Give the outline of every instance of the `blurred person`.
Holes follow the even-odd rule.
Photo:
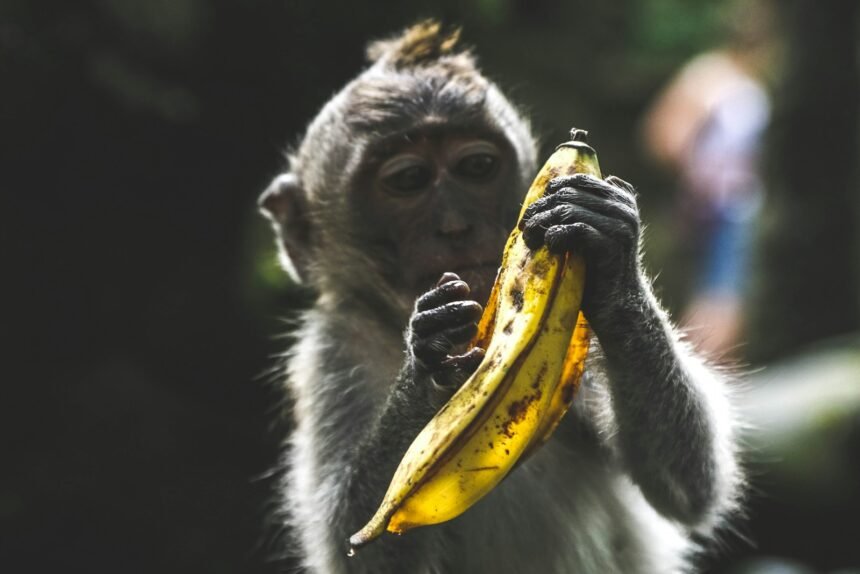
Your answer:
[[[698,268],[691,299],[684,312],[682,322],[694,344],[702,351],[716,357],[730,354],[740,343],[743,329],[743,302],[749,275],[749,262],[753,238],[752,231],[763,200],[764,188],[759,166],[764,136],[770,117],[770,99],[760,78],[771,59],[770,13],[767,3],[749,0],[734,3],[729,21],[729,41],[723,46],[697,56],[684,65],[659,96],[645,117],[644,132],[646,145],[654,157],[676,174],[681,192],[678,221],[682,222],[681,236],[694,245]]]

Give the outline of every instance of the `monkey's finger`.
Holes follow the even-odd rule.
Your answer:
[[[606,207],[616,205],[623,208],[632,213],[638,213],[635,197],[633,193],[587,174],[576,174],[569,176],[565,176],[552,179],[547,186],[547,194],[531,204],[526,210],[520,223],[520,229],[523,229],[524,224],[538,213],[545,211],[564,203],[582,203],[588,201],[588,206],[595,206],[602,205]]]
[[[572,251],[580,253],[586,257],[586,261],[593,258],[606,260],[613,255],[612,240],[593,226],[583,222],[579,222],[567,225],[561,225],[550,228],[546,233],[545,240],[547,246],[551,252],[560,253]]]
[[[436,288],[432,289],[420,296],[416,302],[416,310],[420,312],[439,307],[445,304],[453,301],[465,299],[470,293],[470,288],[467,283],[459,279],[459,277],[452,273],[446,273],[443,278],[449,275],[455,277],[453,280],[439,284]]]
[[[419,339],[415,340],[412,345],[412,352],[416,358],[421,362],[424,367],[430,370],[435,370],[438,366],[447,356],[451,346],[441,337],[431,337],[433,338]]]
[[[578,174],[584,177],[577,178],[571,187],[609,199],[614,202],[617,202],[635,208],[636,204],[636,195],[633,186],[617,177],[611,176],[612,180],[608,179],[604,180],[585,174]],[[618,181],[624,185],[616,185],[611,182]]]
[[[522,228],[523,238],[527,246],[531,249],[535,249],[544,243],[544,235],[547,229],[553,225],[563,223],[569,221],[573,210],[573,206],[569,204],[561,204],[547,210],[539,212],[535,214],[525,222]]]
[[[439,287],[444,284],[449,282],[454,281],[460,280],[460,277],[456,273],[450,272],[444,272],[436,284],[436,287]]]
[[[624,201],[618,201],[617,197],[606,194],[594,194],[576,189],[569,188],[561,191],[554,197],[559,204],[566,203],[585,208],[602,215],[625,222],[629,225],[638,226],[640,221],[638,209],[635,204],[631,205]]]
[[[633,186],[617,177],[611,176],[605,180],[600,179],[589,174],[578,173],[573,175],[554,178],[547,185],[547,192],[543,199],[548,199],[565,188],[572,188],[584,191],[622,203],[634,208],[636,204],[636,195]],[[616,180],[624,185],[615,185]]]
[[[474,322],[467,325],[451,328],[424,338],[419,338],[414,341],[412,346],[414,355],[422,361],[427,366],[432,368],[443,363],[449,352],[455,345],[464,344],[473,338],[477,332],[477,326]]]
[[[459,388],[475,371],[484,357],[484,350],[478,347],[475,347],[465,354],[449,357],[443,361],[440,366],[440,372],[433,375],[433,379],[436,384],[442,387],[448,388],[453,391]]]
[[[466,343],[472,339],[477,333],[478,328],[476,323],[471,323],[469,324],[445,330],[440,334],[445,338],[453,345],[457,345]]]
[[[575,221],[575,213],[580,208],[584,208],[604,216],[622,221],[633,227],[637,227],[640,221],[638,210],[625,203],[603,194],[598,195],[571,188],[566,188],[549,197],[543,205],[545,209],[538,211],[528,220],[524,219],[523,230],[529,229],[532,224],[547,228],[554,224],[571,223]],[[571,208],[564,209],[565,204]]]
[[[636,193],[635,187],[628,182],[614,175],[610,175],[605,178],[605,181],[615,186],[623,189],[627,191],[632,194]]]
[[[480,347],[474,347],[462,355],[450,356],[442,362],[442,367],[450,367],[466,371],[470,373],[474,372],[480,364],[485,356],[485,350]]]
[[[574,174],[559,176],[551,179],[546,186],[546,194],[549,195],[555,193],[561,189],[568,187],[582,187],[591,183],[597,183],[602,182],[602,180],[590,174],[582,173],[574,173]]]
[[[607,181],[584,174],[578,174],[558,182],[566,184],[556,193],[561,193],[566,190],[573,189],[593,195],[610,203],[616,203],[624,205],[629,208],[636,209],[636,195],[632,187],[625,183],[629,188],[614,185]]]
[[[575,223],[584,223],[594,228],[602,234],[623,245],[628,247],[635,244],[638,240],[639,226],[638,216],[629,215],[619,216],[609,216],[578,205],[568,204],[563,211],[560,206],[547,212],[549,215],[538,214],[534,219],[539,221],[539,228],[529,235],[531,221],[523,232],[526,243],[532,250],[547,242],[546,235],[553,226],[563,227]]]
[[[411,322],[412,329],[419,337],[437,333],[449,328],[457,327],[476,322],[480,319],[483,310],[481,305],[474,301],[454,301],[413,315]]]

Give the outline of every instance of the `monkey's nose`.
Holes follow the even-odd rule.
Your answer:
[[[474,224],[458,212],[450,212],[443,217],[437,228],[437,233],[442,237],[448,239],[459,239],[468,237],[474,229]]]

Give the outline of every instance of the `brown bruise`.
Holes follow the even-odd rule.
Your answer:
[[[546,376],[547,371],[549,367],[548,363],[545,362],[542,366],[535,378],[532,384],[532,388],[537,389],[541,388],[543,386],[543,382]]]
[[[534,276],[541,279],[545,278],[550,268],[550,263],[554,262],[559,266],[561,263],[558,256],[550,258],[536,258],[533,262],[532,266],[530,270]]]
[[[516,434],[512,428],[516,424],[520,422],[526,417],[530,405],[535,402],[540,400],[542,396],[542,392],[539,388],[535,393],[513,402],[508,406],[508,418],[502,422],[499,426],[500,431],[508,438],[513,438]]]
[[[493,465],[495,466],[489,466],[479,467],[464,469],[464,472],[476,472],[492,470],[498,470],[499,466],[497,465]]]
[[[515,308],[518,312],[523,310],[524,302],[524,294],[521,286],[517,285],[517,286],[512,287],[509,293],[512,299],[513,304]]]

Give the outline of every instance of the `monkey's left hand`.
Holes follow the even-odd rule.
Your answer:
[[[483,358],[484,350],[476,347],[462,354],[450,354],[456,349],[460,349],[477,333],[477,321],[481,318],[482,308],[478,302],[469,299],[470,291],[469,285],[453,272],[445,272],[433,288],[418,298],[409,324],[407,343],[418,368],[427,373],[436,384],[451,391],[456,390],[477,368]]]
[[[605,325],[610,327],[616,316],[630,316],[616,313],[622,307],[638,300],[643,291],[639,267],[639,251],[640,219],[633,187],[619,178],[610,175],[604,181],[584,173],[552,179],[547,186],[546,195],[528,207],[520,224],[526,244],[534,250],[544,244],[553,252],[560,253],[572,251],[583,255],[586,261],[586,280],[582,309],[599,336]]]

